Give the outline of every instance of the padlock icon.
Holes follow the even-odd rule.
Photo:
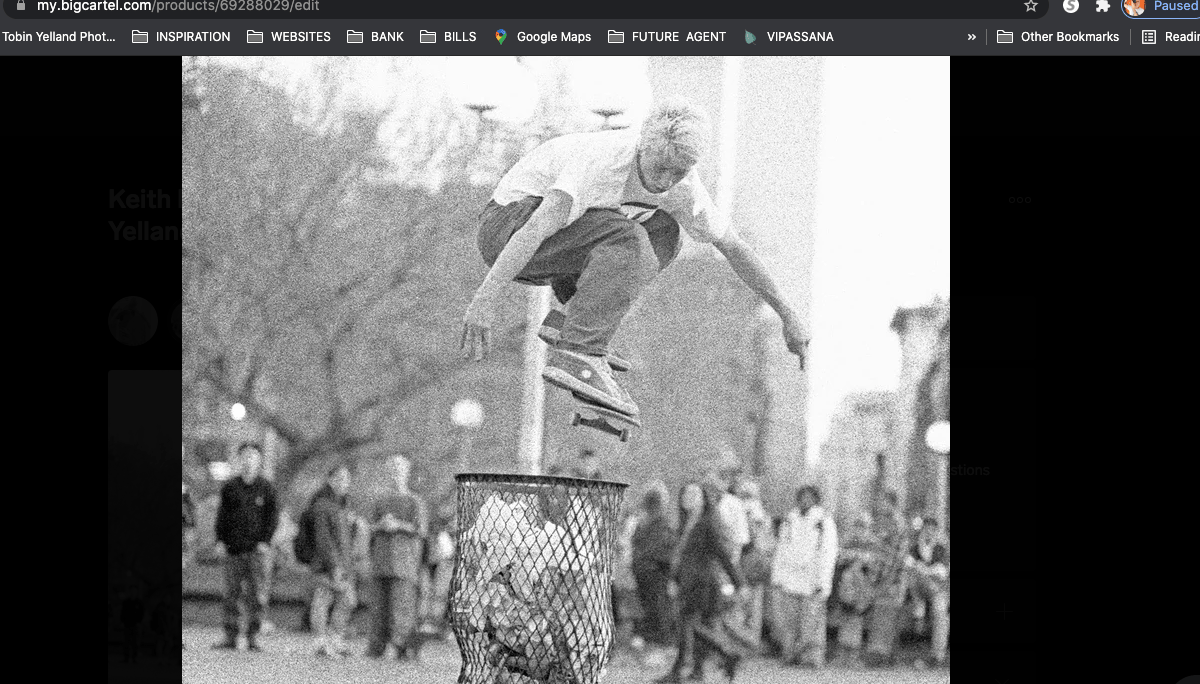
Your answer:
[[[23,11],[25,8],[25,4],[24,0],[18,0],[17,7],[18,10]]]

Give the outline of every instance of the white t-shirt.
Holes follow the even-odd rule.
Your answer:
[[[552,190],[562,191],[571,197],[572,203],[568,224],[575,222],[586,210],[596,208],[617,210],[639,223],[644,222],[658,209],[666,210],[691,237],[700,242],[710,243],[721,240],[726,235],[726,227],[718,224],[714,206],[694,167],[680,182],[663,193],[652,194],[642,186],[636,170],[636,151],[639,134],[635,129],[563,135],[547,141],[524,156],[502,178],[491,198],[498,204],[505,205],[529,196],[545,197]]]

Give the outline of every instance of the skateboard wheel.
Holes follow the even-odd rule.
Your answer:
[[[629,442],[630,433],[629,429],[626,428],[621,430],[620,438],[621,442]]]
[[[571,426],[578,426],[581,421],[581,415],[577,412],[572,415]]]

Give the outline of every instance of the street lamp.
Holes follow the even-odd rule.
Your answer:
[[[451,412],[451,421],[455,426],[465,428],[476,428],[482,423],[484,415],[482,406],[476,401],[469,399],[462,399],[455,403]]]
[[[466,108],[476,113],[478,119],[478,123],[480,134],[480,138],[482,141],[484,137],[482,132],[486,129],[486,125],[485,114],[496,109],[498,105],[480,102],[469,102],[462,105]]]
[[[448,93],[453,101],[476,112],[482,122],[486,113],[488,120],[511,124],[524,123],[534,112],[538,99],[538,90],[536,81],[530,70],[511,57],[454,57],[447,59],[445,76]]]
[[[612,125],[611,117],[620,117],[618,121],[640,121],[650,109],[653,98],[648,75],[648,62],[645,56],[616,57],[612,56],[571,57],[567,62],[567,81],[578,105],[583,109],[603,117],[605,129],[624,128],[624,124]]]
[[[477,113],[481,126],[484,119],[484,114],[497,108],[497,106],[492,104],[478,103],[466,103],[463,105],[467,108]]]
[[[618,108],[605,108],[596,108],[592,110],[594,113],[604,118],[603,128],[608,129],[622,129],[627,126],[610,126],[609,122],[612,117],[622,115],[625,110]]]
[[[217,482],[224,482],[232,477],[233,473],[233,469],[230,463],[223,461],[213,461],[208,464],[209,472],[213,480]]]
[[[947,454],[950,450],[950,422],[942,419],[933,423],[927,430],[925,436],[925,440],[928,447],[939,454]]]
[[[461,473],[465,467],[466,454],[469,450],[472,433],[482,424],[484,417],[483,406],[473,399],[461,399],[454,404],[451,410],[451,422],[457,435],[456,454],[456,470]]]
[[[926,445],[938,455],[936,459],[936,484],[935,489],[937,513],[942,522],[942,530],[949,530],[948,489],[948,460],[947,455],[950,451],[950,423],[946,420],[937,420],[927,430],[925,436]]]
[[[513,125],[525,122],[533,115],[539,101],[537,84],[533,73],[520,61],[509,58],[452,58],[449,62],[448,75],[461,104],[477,114],[482,130],[487,113],[487,121]],[[524,349],[523,396],[519,448],[521,461],[531,474],[540,470],[544,417],[544,388],[541,376],[545,363],[546,349],[537,336],[537,331],[550,306],[548,287],[529,288],[526,315],[527,319]],[[490,147],[492,163],[498,161],[501,148],[493,132],[491,140],[481,137],[481,147]],[[460,441],[460,459],[465,450],[466,431]],[[473,174],[472,180],[490,174]]]

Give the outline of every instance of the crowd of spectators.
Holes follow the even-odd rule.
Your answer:
[[[663,483],[652,483],[638,502],[629,502],[620,525],[613,567],[613,607],[618,645],[642,652],[657,647],[675,652],[669,671],[656,681],[676,682],[702,675],[705,662],[713,659],[731,680],[747,655],[770,655],[790,667],[821,668],[830,665],[893,667],[901,632],[914,633],[929,644],[918,666],[942,666],[947,662],[949,626],[949,548],[938,521],[929,517],[905,524],[893,492],[881,490],[870,509],[840,518],[853,521],[841,531],[815,485],[798,486],[789,511],[773,518],[765,511],[757,481],[731,473],[714,473],[680,488],[674,498]],[[424,640],[448,636],[446,600],[454,560],[455,508],[452,500],[430,510],[424,498],[409,489],[410,462],[400,455],[387,460],[391,481],[388,493],[356,513],[347,502],[355,472],[343,462],[331,467],[317,492],[297,516],[281,511],[273,484],[262,476],[262,449],[250,442],[237,449],[236,475],[222,485],[215,532],[224,566],[224,638],[213,647],[236,650],[243,623],[248,651],[259,651],[271,581],[280,558],[306,566],[311,583],[305,623],[312,634],[314,655],[331,658],[350,657],[346,635],[351,614],[359,604],[369,609],[366,656],[416,662]],[[154,618],[136,591],[128,590],[120,608],[122,625],[139,625]],[[195,554],[196,510],[185,485],[183,493],[184,568]],[[555,468],[551,475],[589,478],[601,477],[586,453],[574,469]],[[125,657],[136,658],[136,646]]]

